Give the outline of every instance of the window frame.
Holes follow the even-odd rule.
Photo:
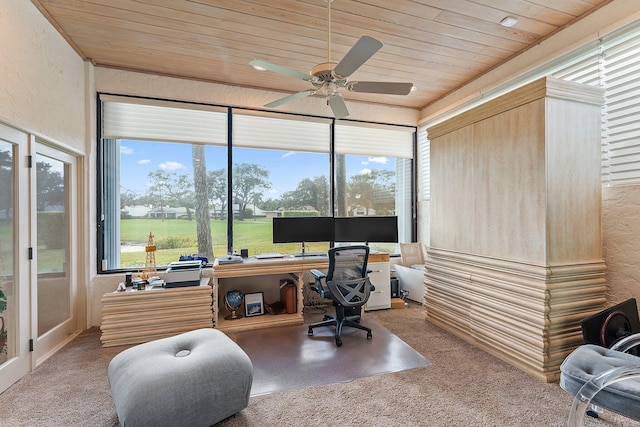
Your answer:
[[[201,104],[190,102],[122,95],[98,92],[96,97],[98,117],[97,134],[96,175],[97,183],[96,195],[97,201],[97,274],[108,274],[135,271],[136,268],[118,266],[110,269],[105,260],[105,246],[107,239],[105,225],[105,198],[108,194],[105,184],[105,164],[109,161],[105,157],[104,146],[105,140],[103,127],[105,111],[102,103],[106,100],[116,100],[160,106],[165,105],[173,107],[189,109],[192,105],[195,109],[220,111],[225,109],[227,118],[227,127],[226,131],[228,200],[232,200],[232,177],[234,162],[233,155],[234,143],[234,116],[247,115],[281,118],[309,122],[316,122],[327,123],[329,127],[328,143],[329,155],[330,212],[335,212],[334,199],[332,195],[335,190],[335,180],[333,168],[333,161],[335,153],[335,127],[337,123],[353,126],[374,127],[393,129],[400,129],[413,134],[412,143],[413,156],[411,160],[411,188],[410,203],[412,214],[405,219],[412,222],[411,240],[415,242],[416,234],[416,204],[417,196],[414,190],[417,186],[416,181],[416,126],[347,120],[299,114],[278,112],[256,109],[240,108],[218,105]],[[227,249],[231,250],[234,246],[233,237],[233,204],[228,202],[227,229]],[[114,220],[119,225],[120,217]],[[123,137],[117,139],[134,139]]]

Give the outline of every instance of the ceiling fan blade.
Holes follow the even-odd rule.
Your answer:
[[[340,94],[335,94],[329,98],[329,105],[334,115],[334,117],[338,119],[346,117],[349,115],[349,112],[344,101],[344,100]]]
[[[315,94],[316,90],[306,90],[308,91],[299,92],[285,97],[275,101],[269,103],[264,105],[265,107],[269,108],[273,108],[294,100],[297,99],[306,97]]]
[[[334,72],[337,76],[344,77],[348,77],[360,67],[380,49],[383,45],[380,41],[368,36],[362,36],[343,58],[335,67]]]
[[[412,90],[414,86],[412,83],[388,82],[359,82],[351,82],[347,84],[347,88],[349,91],[363,93],[389,94],[396,95],[408,95]]]
[[[275,72],[291,77],[302,80],[309,81],[312,79],[312,76],[292,69],[265,61],[256,59],[250,62],[250,65],[256,68],[256,67]]]

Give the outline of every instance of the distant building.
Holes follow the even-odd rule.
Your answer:
[[[149,218],[173,219],[188,218],[188,212],[187,208],[183,207],[160,207],[151,209],[148,213]]]
[[[149,212],[152,209],[148,206],[140,205],[134,206],[126,206],[121,209],[121,218],[142,218],[147,217]]]

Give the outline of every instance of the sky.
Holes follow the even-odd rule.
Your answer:
[[[160,169],[180,175],[185,174],[192,176],[193,172],[191,153],[191,146],[187,144],[161,143],[130,140],[122,140],[120,149],[121,157],[121,189],[133,190],[141,194],[145,194],[148,173]],[[265,192],[263,199],[277,199],[285,192],[295,190],[301,179],[324,175],[329,176],[329,172],[327,154],[273,150],[262,150],[242,148],[235,148],[233,154],[233,163],[257,164],[269,171],[269,179],[273,187]],[[347,156],[347,177],[375,169],[395,170],[393,159],[382,157]],[[206,146],[205,153],[207,170],[226,169],[227,164],[226,147],[220,146]]]

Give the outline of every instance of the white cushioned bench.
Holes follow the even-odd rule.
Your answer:
[[[640,358],[631,354],[591,344],[586,344],[577,348],[565,359],[560,368],[561,372],[560,385],[562,389],[576,396],[570,417],[569,425],[574,425],[572,420],[575,414],[575,425],[580,425],[584,410],[588,404],[596,405],[632,419],[640,421]]]
[[[210,426],[237,413],[248,406],[253,377],[253,366],[248,356],[239,346],[223,333],[214,329],[200,329],[138,345],[123,351],[114,357],[108,366],[108,376],[120,426]]]

